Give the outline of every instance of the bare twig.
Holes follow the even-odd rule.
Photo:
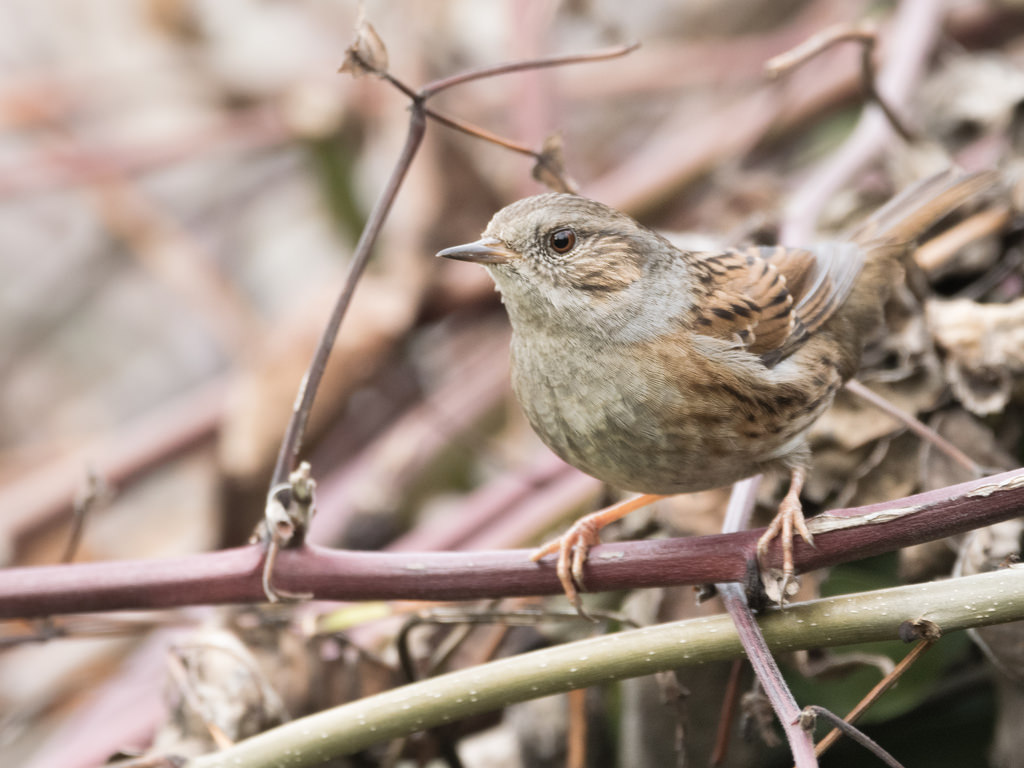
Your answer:
[[[797,768],[810,768],[818,765],[814,752],[813,742],[807,732],[799,726],[798,721],[800,711],[760,631],[747,602],[742,587],[734,583],[717,584],[721,598],[735,625],[748,659],[763,687],[786,734]]]
[[[832,723],[837,729],[862,746],[891,768],[903,768],[902,764],[897,761],[876,742],[854,727],[825,708],[815,705],[810,705],[804,709],[801,715],[801,722],[811,728],[816,718],[821,717]]]
[[[328,357],[342,320],[380,230],[422,139],[426,116],[436,119],[446,125],[512,150],[533,156],[539,163],[543,161],[543,155],[464,122],[438,113],[426,107],[425,102],[432,96],[451,87],[474,80],[524,70],[602,60],[624,55],[637,48],[635,44],[592,53],[557,56],[503,64],[471,71],[429,83],[417,92],[388,72],[379,70],[374,62],[364,60],[354,46],[349,51],[349,60],[384,79],[411,99],[412,112],[406,143],[387,184],[372,212],[356,247],[345,283],[301,387],[293,413],[279,453],[272,480],[273,485],[283,482],[293,467],[301,446],[304,430]]]
[[[716,584],[722,600],[735,626],[747,656],[786,734],[797,768],[812,768],[818,766],[811,735],[798,724],[800,709],[791,693],[750,609],[742,587],[734,582]],[[756,501],[756,489],[760,482],[760,475],[734,484],[723,526],[723,533],[732,533],[745,527]]]
[[[886,676],[843,718],[842,722],[851,725],[876,701],[897,682],[904,673],[934,644],[935,640],[931,639],[922,639],[896,666],[890,673]],[[842,730],[837,726],[824,737],[815,747],[816,754],[820,756],[834,744],[846,730]]]
[[[213,381],[155,409],[104,437],[10,480],[0,488],[0,539],[11,541],[14,546],[43,526],[69,514],[80,489],[83,463],[90,465],[113,487],[123,486],[139,475],[212,437],[222,417],[227,380]]]
[[[426,107],[426,101],[432,96],[451,87],[474,80],[510,72],[598,60],[624,55],[634,49],[635,45],[595,53],[558,56],[504,64],[472,71],[429,83],[417,92],[386,71],[387,56],[382,44],[370,25],[360,22],[356,40],[346,53],[346,60],[341,69],[356,74],[372,74],[384,79],[408,97],[411,102],[410,122],[405,144],[385,187],[373,208],[355,249],[343,287],[319,342],[312,361],[302,381],[278,455],[268,495],[268,511],[271,503],[272,489],[283,484],[294,467],[301,448],[306,425],[337,334],[380,231],[422,141],[428,114],[450,126],[509,148],[509,143],[468,124],[438,115]],[[263,583],[267,598],[272,601],[279,595],[270,582],[277,547],[296,547],[302,545],[302,537],[288,540],[271,539],[268,546],[275,549],[274,556],[267,557],[263,573]],[[546,154],[527,151],[540,164],[546,164],[548,171],[557,174],[557,169],[551,168]],[[563,186],[571,188],[571,181]]]
[[[467,72],[434,81],[420,90],[420,97],[427,99],[440,92],[452,87],[476,80],[522,71],[600,61],[623,56],[639,48],[640,44],[636,42],[631,44],[613,47],[605,50],[576,54],[558,55],[496,65]]]
[[[493,133],[482,128],[435,111],[429,108],[425,108],[426,115],[430,118],[445,126],[502,147],[517,153],[529,156],[533,158],[537,166],[544,168],[558,180],[558,191],[578,192],[574,184],[564,174],[561,169],[553,166],[548,155],[543,151],[538,151]]]
[[[273,474],[272,485],[284,483],[292,469],[302,444],[305,427],[331,350],[355,289],[369,259],[373,246],[424,135],[425,119],[421,103],[414,101],[406,141],[398,160],[386,185],[375,205],[354,251],[347,276],[309,368],[303,379],[291,418],[283,439]]]
[[[897,407],[855,379],[850,379],[845,386],[851,393],[896,419],[925,442],[929,443],[959,465],[976,477],[981,477],[984,473],[984,469],[962,451],[931,428],[909,413]]]
[[[355,249],[343,287],[322,335],[309,368],[303,379],[278,455],[267,501],[268,515],[272,505],[274,489],[283,484],[293,469],[301,447],[306,424],[340,326],[349,306],[356,287],[370,257],[374,244],[425,133],[425,119],[421,101],[414,100],[405,145],[385,187],[373,208]],[[279,597],[271,582],[275,558],[268,552],[263,571],[262,581],[266,598],[272,602]],[[282,546],[298,546],[302,540],[284,541],[270,537],[267,548]]]
[[[905,141],[914,142],[918,138],[902,121],[879,92],[876,82],[876,71],[873,56],[878,40],[877,30],[873,24],[865,23],[854,25],[842,23],[834,25],[820,32],[794,48],[769,60],[765,66],[766,72],[772,77],[776,77],[806,62],[833,46],[846,41],[857,42],[861,47],[861,80],[865,96],[879,106],[892,126]]]

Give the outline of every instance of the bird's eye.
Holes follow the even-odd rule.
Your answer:
[[[549,243],[551,248],[556,252],[560,254],[566,253],[572,249],[576,243],[576,233],[570,228],[561,228],[552,232],[549,236]]]

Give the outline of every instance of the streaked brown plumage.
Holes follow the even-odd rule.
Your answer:
[[[791,475],[791,489],[766,540],[782,532],[787,579],[792,573],[792,526],[807,538],[798,498],[809,456],[804,432],[829,405],[840,386],[856,372],[865,340],[880,324],[883,299],[901,276],[901,258],[911,241],[948,212],[996,183],[996,173],[965,175],[946,173],[929,179],[904,192],[844,238],[805,249],[755,247],[710,253],[683,251],[629,217],[598,202],[567,194],[543,194],[515,202],[495,214],[479,241],[439,252],[441,256],[482,263],[496,280],[512,324],[513,388],[533,428],[553,451],[569,463],[616,487],[659,496],[719,487],[765,471],[782,470]],[[567,592],[575,599],[569,553],[576,551],[572,569],[578,583],[586,553],[600,526],[622,515],[622,510],[578,524],[558,544],[542,548],[540,555],[560,549],[559,573]]]

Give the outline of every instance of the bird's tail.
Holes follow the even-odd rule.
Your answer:
[[[840,358],[851,364],[840,372],[844,379],[854,375],[865,342],[883,323],[883,304],[894,286],[901,282],[905,257],[910,253],[912,243],[947,215],[977,196],[990,197],[1000,186],[1000,173],[989,171],[967,174],[957,171],[946,171],[910,186],[852,230],[847,237],[862,248],[864,260],[842,311],[835,321],[843,326],[835,335],[837,345],[847,350]]]
[[[860,224],[849,235],[849,239],[863,246],[896,246],[907,245],[918,238],[947,215],[965,203],[980,196],[985,196],[998,189],[1001,183],[1001,175],[995,170],[966,173],[955,170],[947,170],[917,182],[903,191]]]

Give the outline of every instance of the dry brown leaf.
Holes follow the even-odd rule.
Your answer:
[[[919,115],[929,134],[954,151],[985,134],[1006,134],[1010,129],[1017,106],[1024,98],[1024,72],[1005,55],[965,55],[950,57],[937,73],[926,80],[918,94]]]
[[[532,175],[534,179],[544,184],[553,191],[578,194],[578,186],[568,174],[564,162],[563,141],[561,135],[557,133],[552,133],[545,139],[540,155],[532,170]]]
[[[346,51],[344,61],[337,71],[341,73],[347,73],[357,78],[368,74],[379,76],[386,72],[388,68],[388,56],[386,47],[374,28],[360,13],[356,28],[356,38]]]
[[[1005,304],[980,304],[965,299],[945,300],[933,299],[926,304],[926,319],[936,345],[944,354],[945,372],[955,395],[972,414],[985,415],[997,412],[1004,408],[1012,394],[1015,376],[1024,372],[1024,298]]]
[[[909,495],[919,488],[921,440],[916,435],[904,433],[879,445],[878,449],[872,453],[867,463],[850,478],[848,486],[840,497],[840,506],[857,506],[881,502]]]
[[[959,408],[949,408],[937,414],[929,421],[929,425],[987,471],[991,473],[1006,471],[1017,466],[1016,462],[999,444],[992,428],[982,420]],[[972,475],[963,467],[941,451],[931,448],[926,458],[922,474],[922,490],[933,490],[973,479]]]
[[[169,717],[155,738],[153,749],[156,754],[200,755],[256,734],[290,719],[281,698],[264,676],[255,659],[246,647],[233,633],[218,629],[205,629],[172,647],[167,691]]]
[[[884,306],[885,320],[884,331],[874,338],[865,350],[862,360],[862,373],[858,376],[866,381],[879,382],[897,382],[918,376],[924,371],[939,367],[932,342],[925,323],[921,303],[907,284],[900,284]],[[908,280],[913,279],[913,275],[908,275]]]

